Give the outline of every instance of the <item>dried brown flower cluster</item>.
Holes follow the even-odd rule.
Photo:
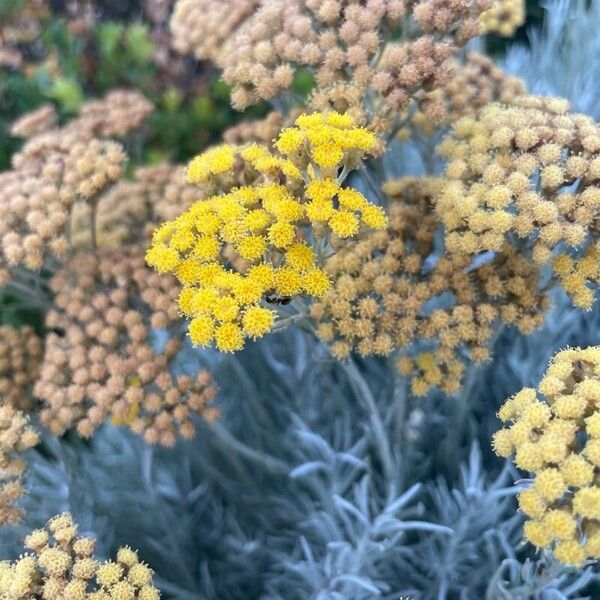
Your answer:
[[[299,68],[308,67],[315,73],[318,88],[310,104],[315,111],[330,108],[345,111],[351,108],[357,118],[363,113],[362,101],[369,97],[371,117],[382,109],[403,110],[417,92],[434,88],[446,78],[446,62],[467,40],[479,34],[479,15],[491,6],[489,0],[422,0],[418,2],[403,0],[291,0],[269,0],[240,2],[181,0],[177,3],[172,23],[178,46],[184,52],[194,51],[197,57],[210,58],[222,67],[224,80],[233,86],[232,102],[235,107],[242,108],[264,99],[270,99],[289,89]],[[406,39],[386,46],[392,32],[403,28],[407,31]]]
[[[454,125],[453,134],[440,145],[439,152],[450,161],[446,170],[447,180],[436,203],[436,210],[446,230],[446,248],[451,254],[470,257],[485,251],[502,252],[508,244],[518,249],[521,255],[539,265],[549,263],[557,249],[567,249],[554,260],[554,267],[563,287],[572,297],[577,306],[590,309],[594,295],[586,283],[599,281],[597,250],[598,231],[597,217],[600,204],[600,128],[590,117],[568,112],[568,103],[563,100],[532,97],[523,97],[516,106],[491,105],[483,110],[477,119],[463,118]],[[572,258],[570,252],[588,247],[580,258]]]
[[[66,129],[87,130],[96,137],[117,137],[121,138],[138,129],[153,110],[153,104],[141,94],[135,91],[123,89],[112,89],[103,99],[91,100],[82,105],[79,117],[69,123]]]
[[[68,248],[68,226],[70,210],[78,198],[90,200],[108,185],[121,177],[124,156],[121,146],[115,143],[96,140],[82,141],[64,136],[46,135],[42,138],[33,138],[13,161],[14,169],[0,175],[0,267],[23,265],[32,270],[38,270],[42,267],[46,254],[62,255]],[[7,283],[6,277],[1,283]]]
[[[523,25],[525,21],[525,0],[494,0],[493,6],[481,15],[481,33],[483,34],[492,32],[504,37],[512,37],[517,29]]]
[[[216,393],[210,375],[202,370],[195,377],[173,376],[169,369],[171,360],[178,352],[181,344],[175,339],[170,339],[161,353],[154,351],[151,329],[168,329],[180,321],[175,305],[179,290],[175,280],[169,276],[152,273],[144,264],[143,249],[98,249],[94,254],[76,254],[52,279],[51,286],[55,294],[55,308],[48,313],[45,324],[53,331],[46,337],[46,351],[34,393],[47,404],[41,412],[41,420],[57,436],[74,426],[82,437],[89,437],[104,420],[111,417],[116,424],[126,424],[148,442],[172,445],[178,434],[188,439],[196,433],[191,414],[199,414],[209,420],[216,417],[216,410],[208,406]]]
[[[14,504],[23,494],[23,478],[25,467],[21,455],[28,449],[36,445],[39,440],[37,434],[29,424],[28,417],[22,412],[0,399],[0,525],[17,522],[21,515],[21,510]]]
[[[296,66],[309,66],[315,70],[317,88],[311,102],[314,109],[321,110],[327,106],[340,110],[362,111],[362,99],[376,91],[385,101],[385,106],[394,111],[404,110],[415,93],[441,85],[447,75],[444,63],[456,52],[454,43],[440,39],[442,34],[453,29],[456,43],[462,43],[475,35],[478,14],[476,4],[471,2],[451,3],[443,0],[421,2],[409,7],[406,2],[373,0],[364,4],[358,1],[346,3],[343,8],[339,2],[309,2],[265,4],[234,38],[233,48],[224,64],[224,79],[234,85],[233,104],[242,107],[263,98],[268,99],[290,87]],[[420,29],[421,36],[384,47],[383,40],[389,30],[397,29],[408,16],[409,11]],[[383,106],[376,107],[374,113],[384,110]],[[262,32],[256,29],[262,23]]]
[[[202,193],[198,186],[187,183],[185,179],[185,168],[167,163],[135,169],[132,180],[121,179],[98,199],[95,220],[96,246],[116,246],[140,243],[145,244],[149,239],[154,228],[162,221],[173,219],[186,209],[195,201],[202,198]],[[80,249],[89,249],[93,248],[92,223],[92,208],[87,202],[79,202],[74,207],[71,228],[71,245]]]
[[[175,6],[170,24],[173,46],[179,52],[184,54],[193,53],[198,60],[210,60],[218,64],[223,49],[233,32],[249,17],[259,4],[261,0],[179,0]]]
[[[481,54],[473,52],[467,55],[464,63],[455,60],[448,63],[449,75],[445,83],[437,89],[425,95],[420,104],[425,110],[418,109],[411,117],[410,124],[415,127],[420,134],[431,135],[441,126],[453,124],[463,116],[476,116],[482,108],[493,102],[512,104],[518,101],[526,92],[525,84],[520,79],[506,74],[489,58]],[[411,127],[406,127],[398,133],[401,138],[409,137],[412,132]]]
[[[160,591],[154,586],[152,569],[139,560],[137,553],[129,547],[118,548],[115,560],[100,562],[94,557],[95,539],[78,536],[78,528],[71,515],[65,513],[50,519],[45,528],[32,531],[25,539],[25,546],[29,552],[13,562],[6,561],[0,562],[0,597],[9,600],[160,600]]]
[[[386,355],[399,348],[408,354],[399,360],[400,371],[411,376],[413,394],[424,394],[432,386],[440,387],[449,393],[459,389],[466,355],[476,363],[489,358],[488,344],[498,320],[514,325],[527,332],[540,325],[547,302],[537,291],[537,268],[508,247],[487,264],[469,270],[470,258],[459,255],[440,256],[435,246],[435,234],[439,227],[433,199],[444,182],[426,178],[407,178],[386,183],[384,190],[391,198],[389,209],[389,227],[345,248],[329,261],[328,270],[334,283],[325,298],[311,305],[311,315],[317,322],[317,334],[328,344],[336,357],[344,360],[354,349],[363,355]]]
[[[53,105],[45,104],[39,108],[31,112],[24,115],[12,124],[10,132],[14,137],[29,138],[37,136],[47,132],[55,127],[57,120],[57,114]]]
[[[30,409],[32,405],[30,391],[39,371],[39,365],[43,351],[43,341],[30,326],[23,326],[18,329],[7,325],[0,325],[0,401],[22,410]]]
[[[13,132],[28,136],[37,129],[46,131],[29,138],[21,151],[13,156],[11,170],[0,175],[0,283],[7,284],[11,277],[10,269],[20,265],[32,270],[40,270],[47,255],[62,255],[69,249],[70,217],[72,208],[78,200],[93,205],[100,193],[121,177],[125,155],[120,144],[96,138],[108,136],[124,135],[135,129],[150,112],[152,106],[137,92],[117,90],[108,94],[104,99],[87,103],[82,108],[81,115],[61,128],[46,130],[48,122],[52,118],[47,108],[21,119],[13,128]]]

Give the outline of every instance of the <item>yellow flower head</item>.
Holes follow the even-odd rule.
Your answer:
[[[342,241],[358,234],[361,229],[380,229],[386,225],[386,215],[359,191],[341,187],[343,177],[369,153],[373,154],[380,145],[374,133],[355,125],[352,116],[332,112],[299,116],[294,126],[283,130],[274,142],[274,149],[253,143],[241,147],[225,144],[209,150],[190,161],[187,176],[189,183],[203,184],[208,197],[196,202],[177,218],[161,225],[156,231],[146,256],[148,264],[163,273],[174,272],[183,287],[177,303],[180,313],[190,318],[189,335],[194,344],[204,346],[214,343],[221,351],[231,352],[242,348],[246,337],[258,338],[272,329],[277,312],[260,304],[274,293],[286,298],[301,294],[315,298],[321,298],[330,287],[330,280],[320,264],[338,248]],[[388,347],[390,343],[381,337],[378,347]],[[242,187],[234,187],[242,179],[248,183]]]
[[[578,565],[587,558],[600,558],[600,544],[587,542],[579,533],[587,529],[596,530],[600,528],[600,488],[597,484],[600,474],[600,440],[596,437],[600,430],[600,405],[598,401],[600,389],[600,347],[568,349],[558,353],[552,360],[536,391],[531,388],[526,388],[507,401],[498,414],[511,427],[500,430],[494,438],[494,450],[505,457],[515,450],[515,462],[519,467],[534,472],[533,486],[519,494],[519,506],[523,513],[534,520],[525,522],[525,537],[536,546],[551,548],[557,560],[572,565]]]

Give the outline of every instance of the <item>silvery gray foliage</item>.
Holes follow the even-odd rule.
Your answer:
[[[522,78],[532,93],[543,95],[559,96],[569,99],[576,110],[588,114],[596,119],[600,119],[600,106],[598,99],[600,92],[600,39],[598,32],[600,25],[600,3],[595,0],[547,0],[541,4],[545,8],[544,21],[541,31],[533,29],[529,33],[530,42],[529,47],[515,44],[511,46],[503,63],[503,68],[508,72]]]
[[[571,311],[560,296],[544,330],[527,339],[507,330],[497,339],[497,357],[488,367],[472,371],[468,391],[453,399],[434,394],[422,399],[411,398],[387,361],[369,360],[339,366],[302,330],[289,330],[253,344],[238,356],[224,358],[187,349],[177,367],[185,371],[209,365],[221,386],[222,421],[213,427],[199,422],[198,437],[171,450],[148,447],[125,429],[105,426],[88,443],[69,436],[58,442],[49,438],[30,457],[30,495],[25,499],[26,521],[20,528],[2,531],[1,557],[17,556],[23,533],[59,511],[72,510],[84,529],[99,537],[99,554],[106,556],[125,543],[140,549],[141,557],[153,566],[166,599],[397,599],[406,594],[417,600],[452,598],[518,598],[523,589],[537,599],[580,598],[596,576],[592,572],[574,573],[534,555],[531,547],[520,545],[521,523],[513,501],[519,475],[489,452],[489,433],[498,425],[494,413],[505,396],[536,380],[553,350],[577,340],[588,344],[598,329],[600,314]]]

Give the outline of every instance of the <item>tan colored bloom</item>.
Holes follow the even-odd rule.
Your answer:
[[[590,309],[594,295],[586,284],[599,281],[597,215],[600,204],[600,127],[589,117],[568,112],[568,103],[564,100],[524,96],[514,100],[513,107],[493,104],[483,109],[477,118],[462,118],[454,124],[452,135],[440,144],[439,153],[449,160],[446,170],[447,179],[437,198],[436,211],[445,227],[446,249],[451,254],[469,256],[488,251],[498,252],[508,243],[518,248],[522,257],[540,265],[551,263],[556,250],[562,250],[554,260],[554,271],[561,285],[579,307]]]
[[[43,350],[42,340],[30,326],[24,326],[17,329],[3,324],[0,328],[0,399],[5,403],[22,410],[30,409],[32,405],[31,396],[31,387],[36,379],[39,372],[39,365]]]
[[[216,418],[217,411],[209,405],[215,396],[215,389],[209,376],[203,370],[193,377],[171,375],[170,364],[181,346],[176,339],[169,339],[161,353],[156,350],[152,340],[152,329],[167,329],[173,338],[179,319],[176,308],[178,287],[174,278],[153,273],[145,267],[143,251],[135,249],[117,249],[103,248],[92,254],[76,254],[50,281],[55,295],[55,307],[47,315],[46,324],[53,331],[47,335],[45,354],[34,393],[46,403],[40,415],[43,422],[56,436],[75,426],[80,436],[89,437],[106,418],[118,425],[127,425],[151,443],[174,444],[177,435],[192,437],[195,431],[191,414],[199,414],[208,419]]]
[[[20,519],[21,511],[15,504],[24,492],[23,481],[25,467],[22,457],[24,452],[38,443],[38,436],[34,429],[29,425],[28,417],[23,413],[0,399],[0,525],[8,523],[15,523]]]
[[[510,246],[506,246],[493,258],[476,268],[468,269],[470,260],[460,255],[437,256],[435,239],[439,224],[434,208],[434,199],[444,181],[425,178],[407,178],[385,183],[383,190],[390,198],[388,228],[349,245],[328,261],[327,267],[334,284],[326,296],[311,307],[311,313],[317,324],[317,333],[331,348],[334,355],[343,360],[352,349],[363,355],[385,355],[399,349],[406,355],[399,362],[399,371],[411,376],[413,393],[422,395],[432,387],[441,387],[447,392],[455,392],[460,386],[464,365],[461,357],[466,350],[474,362],[483,362],[489,359],[488,342],[498,321],[512,324],[527,332],[541,324],[548,301],[537,290],[538,271],[534,265],[519,256]]]

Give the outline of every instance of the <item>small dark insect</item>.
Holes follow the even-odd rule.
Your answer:
[[[536,569],[538,577],[539,576],[541,576],[545,569],[545,563],[541,562],[537,565],[537,569]]]
[[[577,360],[574,365],[574,369],[572,375],[574,381],[578,383],[579,382],[583,381],[584,377],[584,367],[583,363],[579,360]]]
[[[274,292],[267,292],[265,295],[265,301],[270,304],[281,305],[288,305],[291,301],[291,297],[281,297],[277,296]]]

